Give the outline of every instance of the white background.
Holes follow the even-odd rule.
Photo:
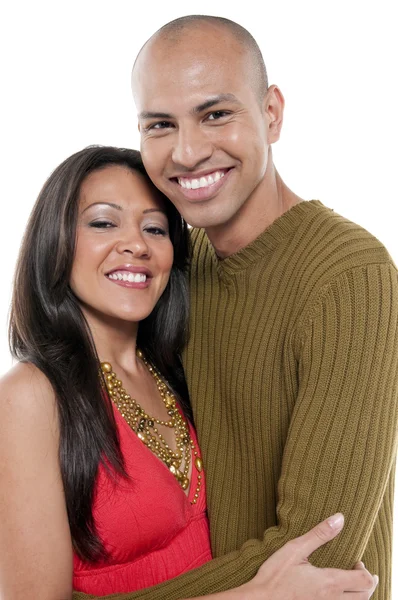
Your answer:
[[[197,12],[228,17],[248,28],[257,40],[264,54],[271,82],[279,85],[286,98],[285,122],[281,141],[273,148],[276,165],[288,185],[306,199],[316,198],[368,229],[384,242],[394,258],[398,262],[397,207],[397,150],[398,118],[397,64],[398,49],[393,1],[336,0],[332,2],[310,0],[246,1],[238,3],[222,0],[194,2],[190,0],[155,3],[130,0],[63,2],[20,2],[12,0],[0,12],[1,109],[0,114],[1,216],[0,254],[3,258],[0,304],[0,375],[11,366],[7,343],[6,324],[14,266],[25,223],[34,201],[46,177],[68,154],[95,143],[132,147],[140,145],[130,87],[130,72],[133,61],[140,47],[157,28],[176,17]],[[398,530],[396,526],[395,556],[398,552]],[[394,598],[398,598],[398,580],[396,576]]]

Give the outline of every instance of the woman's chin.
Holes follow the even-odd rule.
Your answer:
[[[81,304],[81,307],[84,314],[90,327],[94,327],[96,328],[101,324],[106,327],[114,327],[117,329],[122,325],[130,324],[136,326],[150,315],[153,310],[154,306],[146,307],[120,307],[116,311],[114,306],[108,309],[104,307],[96,307],[85,304]]]

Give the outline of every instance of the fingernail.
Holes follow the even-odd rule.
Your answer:
[[[365,568],[365,564],[361,561],[359,561],[358,564],[363,568]]]
[[[332,529],[339,529],[343,527],[344,523],[344,517],[342,513],[338,513],[334,515],[327,519],[327,522]]]
[[[374,575],[374,579],[375,579],[377,585],[379,583],[379,579],[378,575]]]

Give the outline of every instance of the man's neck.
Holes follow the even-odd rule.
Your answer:
[[[259,185],[237,214],[229,222],[213,228],[207,228],[206,232],[219,258],[222,259],[234,254],[251,243],[262,233],[278,218],[302,200],[285,185],[271,162],[263,179]]]

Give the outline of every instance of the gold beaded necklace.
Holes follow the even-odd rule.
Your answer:
[[[162,378],[159,372],[146,359],[141,351],[137,350],[137,355],[144,363],[155,380],[158,390],[167,410],[170,419],[165,421],[149,416],[136,400],[130,396],[122,386],[122,381],[118,379],[109,362],[101,362],[101,369],[109,396],[123,417],[144,444],[159,458],[164,462],[184,490],[189,488],[189,471],[192,452],[194,456],[193,464],[198,472],[196,490],[191,504],[196,504],[200,491],[203,465],[197,449],[190,435],[188,426],[177,405],[176,398]],[[176,441],[176,451],[172,450],[158,429],[158,425],[173,428]]]

